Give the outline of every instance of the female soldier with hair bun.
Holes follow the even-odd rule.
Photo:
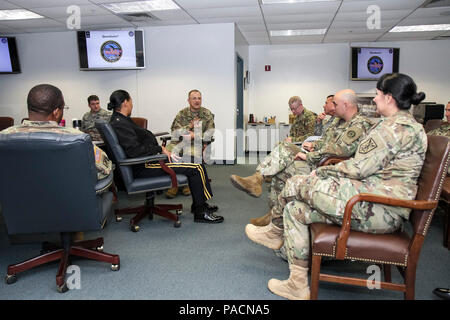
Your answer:
[[[377,83],[377,93],[374,99],[382,119],[361,142],[354,157],[333,166],[320,167],[308,176],[294,176],[288,180],[278,199],[280,208],[283,213],[282,229],[271,224],[265,227],[246,226],[246,234],[253,241],[273,249],[278,249],[284,244],[289,263],[290,275],[286,281],[271,279],[268,284],[269,289],[276,294],[289,299],[309,299],[308,272],[308,262],[310,239],[308,225],[315,222],[321,222],[341,225],[345,207],[348,200],[355,195],[361,193],[368,193],[410,200],[415,198],[417,190],[417,181],[424,161],[427,148],[427,137],[421,124],[417,123],[408,110],[412,104],[418,104],[425,98],[425,94],[416,92],[416,84],[409,76],[396,73],[383,75]],[[363,202],[354,206],[351,223],[351,229],[369,233],[391,233],[401,228],[404,220],[409,219],[410,209]]]

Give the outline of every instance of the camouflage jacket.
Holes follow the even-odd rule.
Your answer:
[[[333,115],[333,116],[328,115],[321,121],[317,122],[317,118],[316,121],[316,123],[314,129],[314,136],[322,136],[327,129],[333,122],[336,118],[337,117]]]
[[[306,155],[306,160],[310,166],[314,166],[324,157],[330,155],[348,157],[352,157],[355,153],[360,141],[367,135],[373,124],[369,119],[356,112],[348,122],[337,117],[325,132],[322,139],[315,142],[315,151],[311,152]]]
[[[93,141],[97,141],[102,140],[100,135],[98,131],[95,127],[95,121],[100,120],[104,120],[105,122],[109,122],[112,113],[102,109],[100,109],[97,113],[87,112],[83,115],[82,120],[82,124],[80,130],[86,133],[90,134]]]
[[[411,114],[407,111],[400,111],[390,117],[383,118],[360,143],[354,158],[344,161],[333,166],[321,167],[317,169],[317,175],[322,178],[351,179],[348,183],[359,185],[358,189],[364,192],[394,197],[404,199],[414,199],[417,191],[417,180],[423,164],[427,148],[427,137],[421,124],[417,123]],[[403,218],[408,218],[409,211],[403,211]],[[345,188],[345,180],[340,181],[341,188]]]
[[[445,121],[443,121],[440,126],[440,127],[435,129],[428,132],[429,135],[432,135],[445,136],[450,138],[450,123]]]
[[[292,142],[303,142],[308,136],[312,136],[314,133],[314,127],[316,123],[317,114],[305,108],[300,115],[296,115],[293,123],[290,130],[289,136],[292,137]]]
[[[69,134],[78,135],[82,133],[82,132],[76,129],[68,127],[60,127],[56,122],[52,121],[34,121],[24,120],[22,124],[10,127],[0,132],[0,134],[9,134],[21,132],[51,132],[65,134]],[[109,159],[105,152],[93,144],[93,148],[95,160],[95,164],[97,169],[97,176],[98,180],[102,179],[109,175],[112,169],[112,163]]]

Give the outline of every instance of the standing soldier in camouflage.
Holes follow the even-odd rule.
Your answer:
[[[288,102],[289,106],[295,117],[294,123],[291,128],[289,136],[284,141],[277,145],[265,159],[260,163],[256,169],[256,173],[251,176],[244,178],[234,175],[230,177],[232,184],[237,188],[245,192],[254,197],[260,197],[262,190],[262,183],[265,176],[271,177],[282,171],[292,163],[296,154],[301,151],[301,148],[293,142],[301,143],[309,136],[313,135],[317,115],[303,107],[301,99],[297,96],[292,96]]]
[[[414,199],[417,191],[417,180],[423,164],[427,147],[427,138],[422,126],[416,122],[408,110],[412,104],[417,104],[425,98],[425,93],[417,93],[417,86],[408,75],[394,73],[383,75],[377,83],[377,94],[374,100],[377,106],[377,111],[384,117],[360,144],[354,158],[332,166],[321,167],[307,176],[295,176],[288,180],[279,197],[279,205],[283,210],[283,217],[264,227],[246,226],[246,234],[251,240],[272,249],[278,249],[285,243],[291,276],[285,281],[271,279],[268,283],[269,290],[276,294],[289,299],[309,299],[308,272],[308,259],[310,242],[308,224],[316,222],[322,222],[341,225],[346,202],[353,196],[359,193],[368,193],[405,199]],[[359,231],[371,233],[391,233],[402,227],[403,221],[409,218],[410,209],[363,202],[354,206],[351,228]]]
[[[203,159],[203,152],[207,143],[211,141],[215,128],[214,119],[214,115],[209,109],[202,107],[202,95],[199,90],[193,89],[188,94],[188,100],[189,106],[181,110],[176,116],[171,126],[172,136],[172,142],[167,146],[167,150],[175,154],[183,157],[185,162],[202,163]],[[166,193],[166,197],[171,198],[175,198],[178,192],[178,188],[171,188]],[[190,187],[186,186],[182,189],[182,193],[187,196],[191,194],[189,188]]]
[[[58,88],[48,84],[43,84],[33,87],[30,91],[27,98],[28,114],[29,120],[24,120],[22,124],[10,127],[0,132],[0,134],[10,134],[20,132],[53,132],[63,134],[67,134],[78,135],[83,133],[79,130],[68,127],[61,127],[57,124],[61,121],[65,104],[63,94]],[[93,149],[98,180],[102,179],[109,175],[112,169],[112,163],[104,152],[93,144]],[[80,232],[75,234],[74,241],[82,240],[83,234]]]
[[[90,111],[85,113],[82,118],[82,124],[80,130],[90,135],[93,141],[100,141],[102,140],[101,136],[95,126],[95,122],[98,120],[104,120],[105,122],[109,122],[112,113],[100,108],[100,103],[99,99],[97,95],[92,95],[87,98],[89,108],[91,109]]]
[[[440,127],[430,131],[430,132],[427,133],[430,135],[434,135],[445,136],[450,137],[450,101],[446,104],[445,113],[446,120],[441,123]]]

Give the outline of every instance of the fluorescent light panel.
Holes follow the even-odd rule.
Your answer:
[[[136,1],[132,2],[110,3],[106,3],[101,5],[115,13],[134,13],[141,12],[158,11],[169,10],[180,9],[173,1],[169,0],[153,0],[149,1]]]
[[[33,12],[23,9],[13,9],[11,10],[0,10],[0,20],[16,20],[33,19],[44,18],[44,17]]]
[[[275,36],[297,36],[316,35],[320,35],[325,34],[327,29],[305,29],[303,30],[274,30],[270,31],[270,35],[274,37]]]
[[[389,32],[417,32],[438,31],[445,31],[450,30],[450,24],[434,24],[432,25],[419,25],[401,26],[397,26],[391,29]]]
[[[316,2],[334,2],[339,0],[262,0],[262,4],[282,4],[297,3]]]

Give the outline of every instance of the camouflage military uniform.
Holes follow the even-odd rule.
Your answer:
[[[352,157],[355,153],[360,141],[366,136],[372,126],[372,121],[356,112],[348,122],[343,119],[336,117],[324,133],[321,139],[315,141],[314,145],[315,151],[307,153],[306,157],[306,161],[301,160],[291,161],[282,172],[273,177],[269,194],[269,207],[273,208],[278,200],[278,196],[284,187],[287,180],[295,175],[309,175],[323,157],[333,155],[347,157]],[[272,218],[283,215],[281,211],[276,212],[276,209],[272,214]]]
[[[321,136],[326,130],[330,124],[334,121],[336,117],[333,115],[334,116],[326,115],[325,118],[318,122],[316,120],[316,123],[314,129],[314,136]]]
[[[368,193],[407,199],[414,199],[417,191],[417,180],[423,164],[427,147],[427,138],[422,126],[416,122],[410,113],[406,111],[400,111],[394,115],[381,120],[360,144],[354,158],[342,162],[334,166],[319,167],[316,171],[316,176],[295,176],[288,180],[279,198],[279,206],[283,209],[283,222],[278,221],[277,225],[284,228],[285,245],[289,262],[299,265],[307,263],[309,247],[308,223],[319,222],[341,224],[345,206],[348,200],[353,196],[359,193]],[[393,232],[402,226],[403,219],[408,219],[411,209],[362,202],[355,205],[352,215],[351,227],[356,230],[371,233],[388,233]]]
[[[450,123],[448,122],[443,121],[440,126],[440,127],[435,129],[428,132],[429,135],[432,135],[445,136],[450,138]]]
[[[82,131],[89,134],[90,135],[92,140],[95,141],[100,141],[102,140],[101,136],[95,126],[95,121],[100,120],[104,120],[105,122],[109,122],[112,113],[102,109],[100,109],[97,113],[87,112],[83,115],[82,120],[82,125],[80,129]]]
[[[215,124],[214,123],[214,114],[206,108],[200,106],[200,110],[196,112],[191,111],[190,107],[186,107],[179,112],[175,118],[171,126],[172,136],[172,141],[167,147],[168,150],[176,154],[182,154],[184,158],[186,155],[190,158],[194,156],[195,162],[201,162],[203,155],[203,141],[210,141],[214,133]],[[192,130],[194,133],[194,140],[183,140],[179,143],[178,139],[180,136],[189,134]],[[200,120],[194,128],[191,128],[191,123],[196,119]]]
[[[308,137],[314,135],[314,129],[316,122],[317,114],[305,108],[300,115],[296,115],[293,123],[290,130],[289,136],[292,137],[292,142],[302,142]]]
[[[21,132],[51,132],[63,134],[72,134],[77,135],[83,133],[76,129],[68,127],[60,127],[56,122],[52,121],[34,121],[24,120],[22,124],[10,127],[0,132],[0,134],[9,134]],[[104,152],[93,144],[94,153],[95,159],[95,163],[97,170],[97,177],[99,180],[109,175],[111,171],[112,167],[112,163]]]

